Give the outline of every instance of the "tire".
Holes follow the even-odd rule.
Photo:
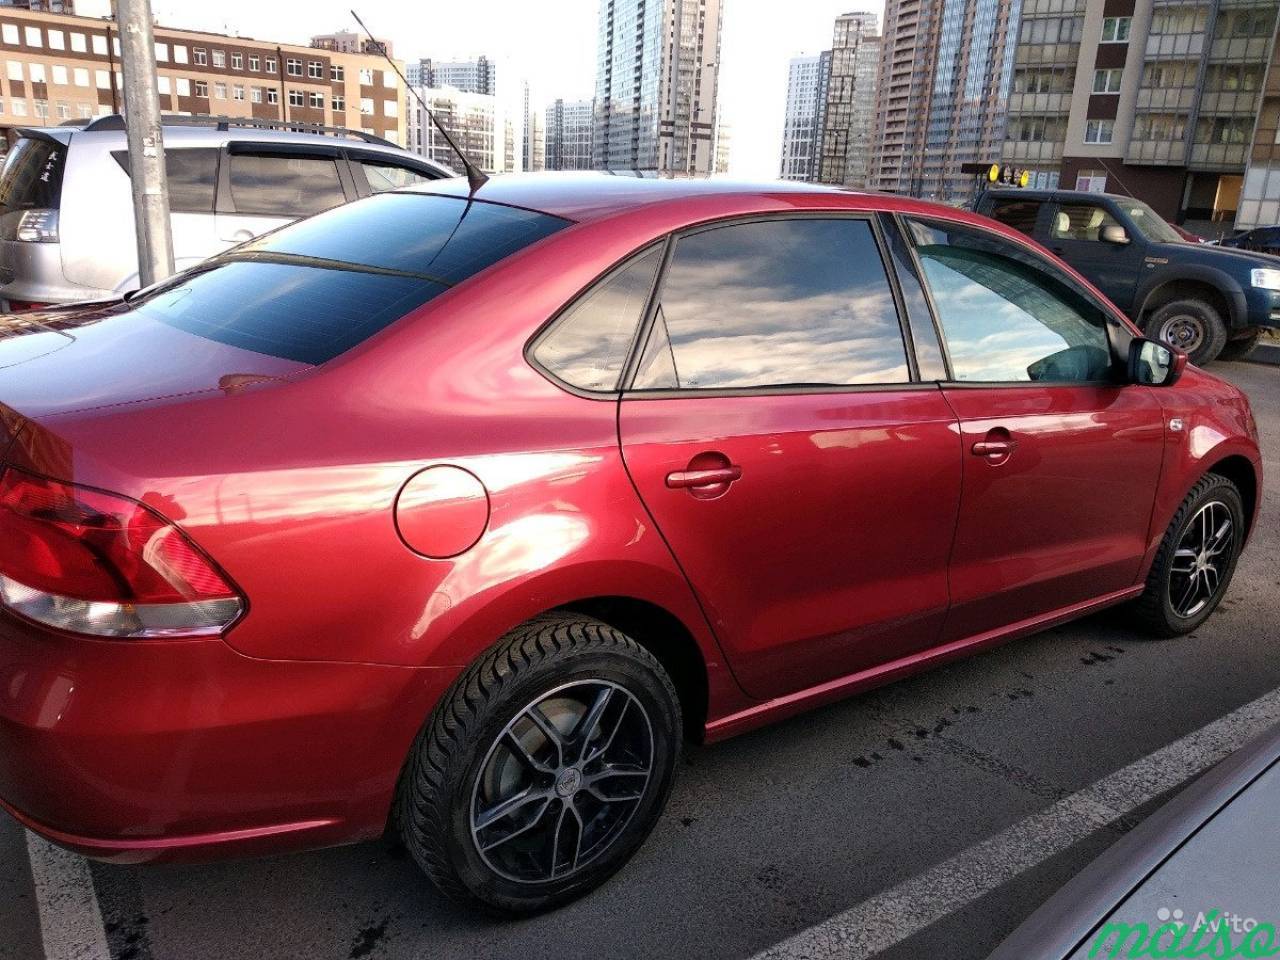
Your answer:
[[[1227,330],[1224,322],[1216,309],[1206,302],[1196,299],[1181,299],[1164,304],[1152,313],[1143,328],[1148,337],[1168,343],[1187,352],[1191,363],[1201,366],[1217,358],[1227,342]]]
[[[530,914],[560,906],[598,887],[630,859],[659,819],[670,792],[681,745],[681,714],[676,690],[661,664],[632,638],[601,622],[578,614],[540,617],[511,632],[462,674],[440,703],[411,752],[397,792],[397,817],[405,846],[436,887],[452,899],[509,914]],[[591,724],[592,707],[604,706]]]
[[[1230,340],[1226,343],[1219,355],[1218,359],[1225,361],[1235,361],[1244,359],[1250,354],[1261,338],[1261,329],[1254,329],[1241,338]]]
[[[1166,638],[1187,634],[1199,627],[1214,611],[1228,588],[1237,563],[1245,530],[1243,502],[1235,485],[1221,475],[1209,474],[1196,483],[1176,512],[1161,542],[1146,581],[1145,590],[1130,608],[1132,618],[1141,629],[1157,637]],[[1185,550],[1197,551],[1204,530],[1212,531],[1210,543],[1219,535],[1222,522],[1230,521],[1230,542],[1215,556],[1212,592],[1208,590],[1209,574],[1200,574],[1202,585],[1191,603],[1184,603],[1191,579],[1184,571],[1197,566],[1202,559],[1213,560],[1213,556],[1187,557]]]

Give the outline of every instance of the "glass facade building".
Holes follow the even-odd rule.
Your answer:
[[[545,125],[546,146],[545,150],[546,170],[587,170],[592,168],[592,151],[594,116],[594,105],[592,100],[567,101],[559,99],[547,107]]]
[[[789,64],[786,105],[779,175],[783,180],[812,181],[816,175],[815,156],[818,139],[819,103],[826,95],[825,85],[820,82],[821,55],[793,57]]]

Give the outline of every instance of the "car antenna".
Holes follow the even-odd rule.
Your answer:
[[[376,39],[355,10],[350,10],[352,16],[368,36],[370,41],[384,57],[400,79],[416,99],[435,127],[462,162],[469,184],[470,192],[473,196],[477,190],[486,183],[489,178],[462,150],[446,128],[437,118],[414,87],[410,86],[404,75],[386,50],[386,45]]]

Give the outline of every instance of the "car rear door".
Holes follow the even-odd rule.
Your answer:
[[[619,432],[625,463],[638,492],[691,583],[744,690],[759,699],[779,696],[914,654],[936,643],[948,606],[947,563],[959,502],[961,468],[955,417],[935,383],[921,382],[877,222],[865,216],[784,216],[716,223],[675,238],[620,405]]]
[[[1147,543],[1148,528],[1162,462],[1164,427],[1161,407],[1149,388],[1123,382],[1112,357],[1125,353],[1130,334],[1074,280],[1028,248],[978,228],[922,219],[905,221],[927,280],[952,371],[942,392],[959,418],[963,455],[963,494],[951,564],[951,606],[943,642],[967,638],[1119,596],[1135,585]]]
[[[222,247],[238,244],[274,228],[355,199],[357,195],[346,162],[337,146],[318,144],[276,144],[258,141],[234,142],[228,144],[219,172],[219,188],[217,198],[217,234]]]
[[[1122,310],[1127,312],[1133,308],[1137,285],[1143,272],[1146,244],[1144,238],[1129,224],[1120,222],[1107,204],[1084,201],[1063,201],[1053,204],[1049,218],[1048,237],[1043,244],[1089,280]],[[1102,229],[1108,226],[1123,226],[1129,237],[1129,243],[1121,244],[1104,241],[1101,237]]]

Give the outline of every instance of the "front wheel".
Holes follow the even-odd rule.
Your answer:
[[[1227,328],[1216,308],[1201,300],[1191,298],[1169,302],[1154,311],[1144,325],[1146,335],[1183,350],[1194,365],[1202,366],[1218,357],[1227,341]]]
[[[632,856],[658,820],[670,791],[680,746],[681,714],[675,689],[659,662],[631,638],[595,619],[575,615],[544,617],[519,628],[462,675],[418,740],[402,778],[397,801],[399,826],[406,846],[436,886],[451,897],[511,913],[531,913],[561,905],[597,887]]]
[[[1133,603],[1132,613],[1139,626],[1158,637],[1172,637],[1188,633],[1200,626],[1219,604],[1229,585],[1242,547],[1245,528],[1243,503],[1235,485],[1220,475],[1208,474],[1194,486],[1175,515],[1161,542],[1147,579],[1145,592]]]

